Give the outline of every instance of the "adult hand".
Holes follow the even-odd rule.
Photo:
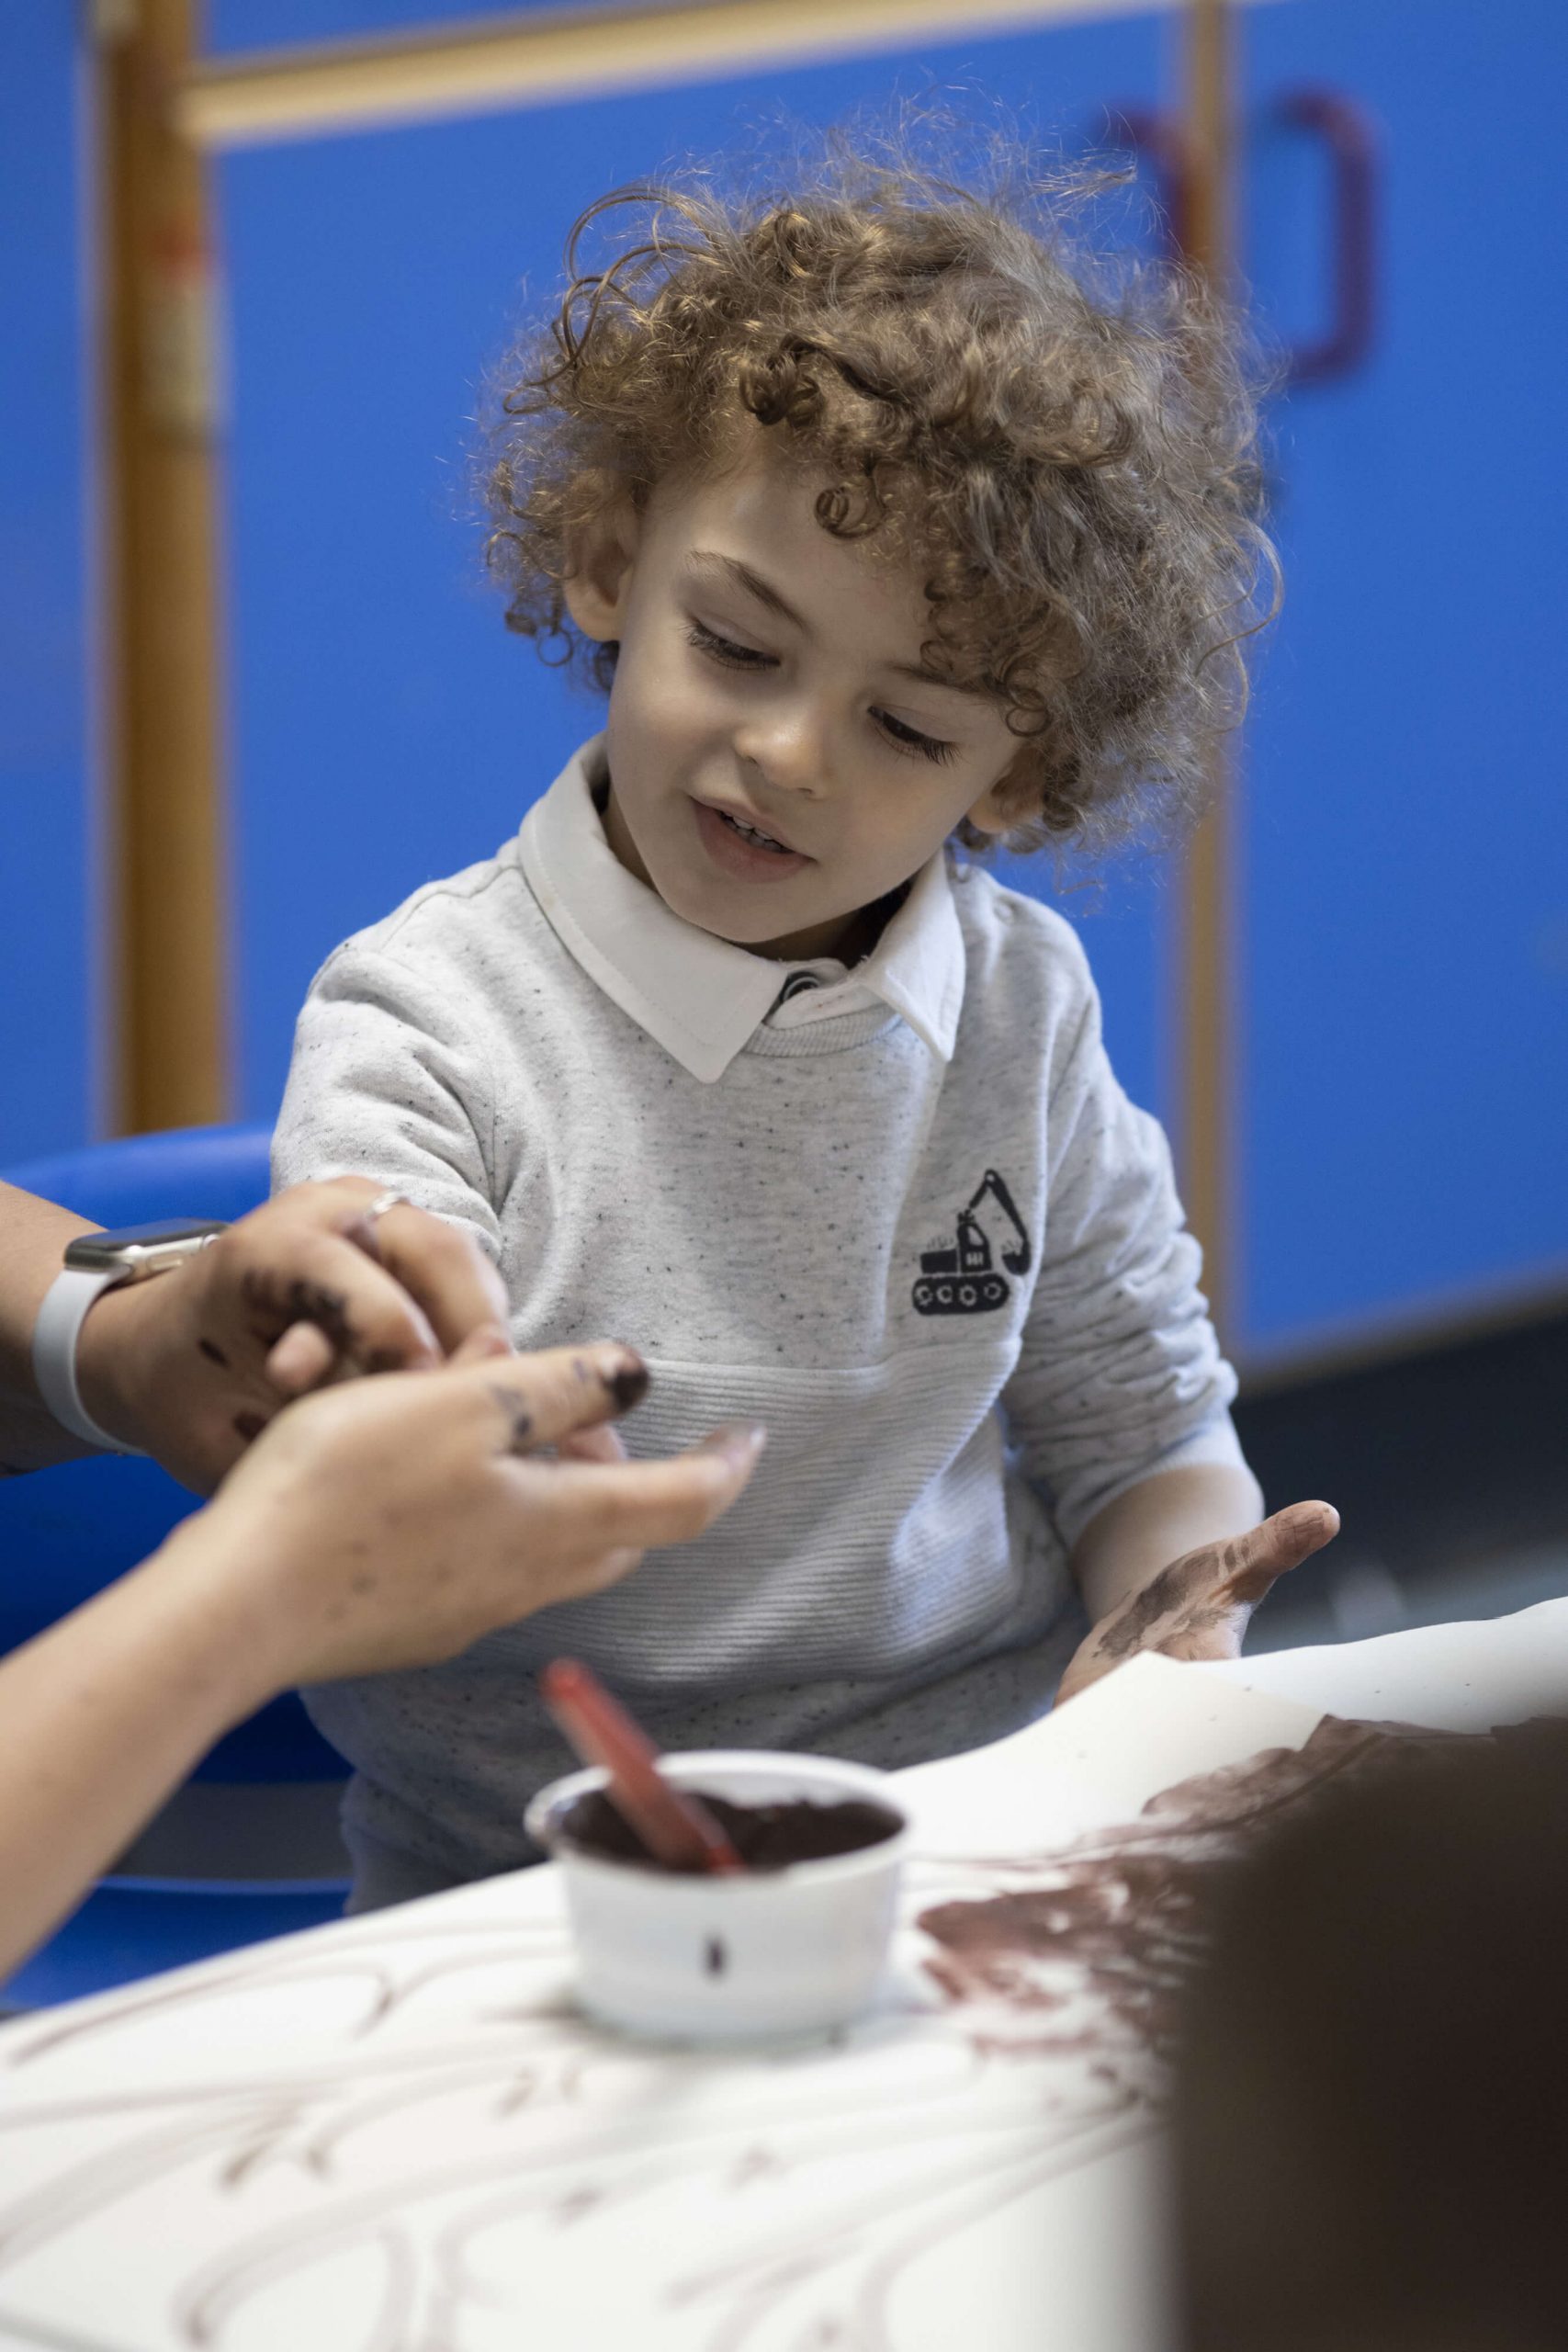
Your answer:
[[[500,1279],[471,1237],[401,1201],[371,1221],[367,1213],[380,1189],[365,1178],[347,1177],[294,1187],[240,1221],[177,1271],[105,1293],[85,1318],[78,1351],[78,1381],[87,1411],[111,1434],[151,1453],[186,1485],[208,1494],[289,1397],[348,1374],[428,1367],[451,1355],[471,1334],[505,1319],[505,1296]]]
[[[1187,1660],[1237,1657],[1251,1613],[1278,1578],[1329,1543],[1339,1530],[1338,1513],[1325,1501],[1294,1504],[1240,1536],[1199,1546],[1178,1558],[1098,1623],[1072,1658],[1057,1691],[1057,1704],[1077,1694],[1140,1650]]]
[[[640,1359],[621,1345],[597,1344],[513,1357],[503,1333],[480,1330],[445,1369],[344,1385],[290,1406],[228,1477],[214,1502],[171,1537],[164,1555],[186,1554],[197,1575],[222,1578],[227,1606],[245,1612],[253,1668],[264,1689],[425,1664],[457,1654],[484,1634],[547,1604],[592,1593],[628,1572],[645,1547],[692,1540],[729,1507],[750,1476],[764,1439],[756,1424],[732,1426],[680,1456],[654,1462],[586,1458],[580,1439],[641,1398],[649,1381]]]
[[[152,1558],[0,1663],[0,1975],[50,1929],[220,1734],[289,1684],[431,1663],[545,1604],[597,1589],[634,1566],[640,1546],[694,1538],[736,1498],[754,1467],[763,1438],[755,1427],[721,1431],[684,1455],[654,1463],[586,1457],[648,1384],[640,1361],[622,1346],[588,1346],[516,1359],[500,1329],[479,1329],[447,1366],[344,1385],[289,1405],[231,1475],[215,1502],[180,1524]]]

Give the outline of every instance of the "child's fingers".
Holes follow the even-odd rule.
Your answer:
[[[454,1367],[479,1362],[511,1358],[514,1353],[510,1336],[503,1325],[493,1322],[477,1327],[457,1348],[449,1361]]]
[[[345,1235],[392,1277],[423,1311],[445,1355],[450,1356],[475,1329],[505,1323],[508,1300],[500,1276],[470,1233],[400,1200],[368,1223],[361,1211],[344,1227]]]
[[[230,1289],[233,1311],[253,1323],[276,1317],[279,1344],[295,1324],[312,1327],[331,1348],[333,1368],[367,1372],[425,1366],[438,1362],[443,1351],[420,1305],[392,1275],[341,1232],[321,1223],[321,1203],[292,1204],[286,1194],[257,1214],[256,1225],[243,1222],[213,1246],[211,1277]],[[286,1372],[294,1358],[292,1349],[285,1356]]]
[[[541,1552],[564,1563],[623,1549],[640,1550],[694,1540],[734,1502],[751,1475],[765,1442],[765,1431],[758,1424],[736,1424],[688,1452],[666,1460],[605,1464],[560,1460],[545,1477],[536,1475],[529,1486],[532,1532]]]
[[[1262,1600],[1277,1579],[1325,1546],[1338,1532],[1339,1516],[1332,1506],[1320,1500],[1295,1504],[1277,1513],[1226,1548],[1232,1553],[1220,1594],[1250,1607]]]
[[[524,1454],[558,1442],[633,1408],[648,1390],[648,1370],[635,1351],[620,1343],[599,1342],[507,1358],[463,1367],[473,1400],[493,1417],[493,1441],[497,1453]]]
[[[299,1396],[321,1384],[332,1371],[336,1360],[332,1343],[319,1328],[307,1322],[292,1324],[266,1355],[265,1372],[273,1387],[286,1399]]]
[[[563,1459],[612,1463],[624,1462],[627,1457],[625,1443],[614,1424],[606,1422],[572,1431],[560,1440],[558,1450]]]

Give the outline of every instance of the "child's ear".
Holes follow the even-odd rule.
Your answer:
[[[992,836],[1003,833],[1018,821],[1017,808],[1008,808],[1006,805],[1010,798],[1010,786],[1013,780],[1010,769],[967,811],[967,821],[977,831]]]
[[[564,600],[574,622],[588,639],[603,643],[618,641],[623,634],[624,615],[640,530],[640,517],[629,500],[617,502],[583,527],[571,548],[571,568],[563,584]]]

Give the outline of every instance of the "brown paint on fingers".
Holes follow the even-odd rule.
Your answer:
[[[629,1411],[646,1396],[650,1384],[650,1375],[647,1366],[634,1351],[628,1351],[626,1358],[615,1370],[606,1375],[604,1384],[614,1400],[618,1413]]]
[[[1338,1531],[1338,1517],[1327,1504],[1308,1503],[1293,1506],[1271,1518],[1247,1538],[1225,1547],[1227,1574],[1224,1589],[1235,1600],[1255,1605],[1263,1599],[1280,1577],[1291,1571],[1327,1544]]]
[[[304,1322],[318,1328],[337,1352],[353,1352],[356,1339],[349,1317],[345,1295],[321,1283],[297,1279],[287,1283],[267,1272],[251,1269],[242,1279],[242,1297],[256,1317],[266,1318],[273,1343],[294,1323]]]
[[[1118,1659],[1145,1645],[1153,1630],[1165,1619],[1180,1620],[1203,1593],[1214,1590],[1221,1564],[1214,1546],[1206,1546],[1172,1563],[1126,1602],[1104,1630],[1099,1646],[1105,1657]]]
[[[518,1456],[530,1453],[534,1422],[533,1416],[512,1391],[499,1383],[491,1384],[491,1396],[508,1423],[508,1452]]]

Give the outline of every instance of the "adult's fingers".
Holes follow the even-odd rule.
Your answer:
[[[759,1423],[729,1425],[682,1454],[662,1460],[604,1464],[561,1460],[544,1478],[536,1473],[529,1485],[531,1540],[539,1555],[566,1563],[620,1548],[643,1550],[695,1539],[734,1502],[753,1472],[767,1434]]]
[[[644,1555],[641,1550],[623,1549],[557,1565],[564,1568],[563,1583],[558,1597],[564,1600],[590,1597],[622,1580],[637,1566]]]
[[[505,1321],[508,1299],[500,1276],[471,1234],[401,1201],[370,1222],[361,1213],[349,1236],[387,1271],[420,1306],[446,1355],[451,1355],[469,1334],[481,1327]]]
[[[618,1343],[600,1342],[508,1357],[467,1369],[473,1396],[493,1417],[495,1447],[498,1453],[529,1453],[632,1408],[647,1392],[649,1374],[636,1351]]]
[[[1277,1579],[1328,1544],[1339,1531],[1339,1513],[1325,1501],[1309,1501],[1293,1505],[1275,1514],[1228,1546],[1227,1572],[1220,1590],[1240,1603],[1255,1605],[1262,1600]]]

